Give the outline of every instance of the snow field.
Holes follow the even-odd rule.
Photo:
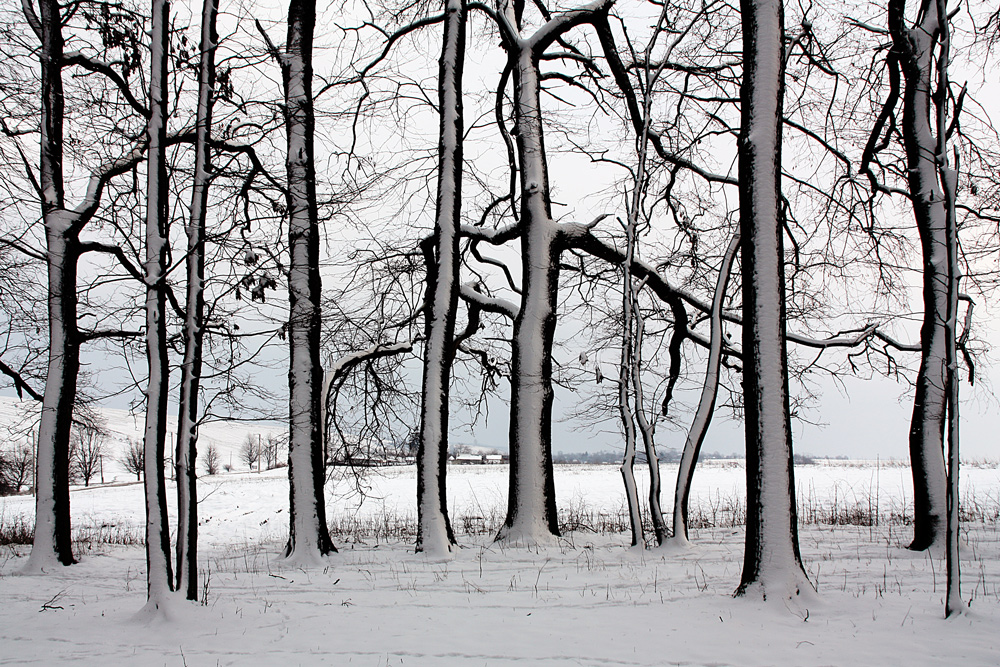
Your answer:
[[[807,606],[789,609],[731,598],[742,568],[743,530],[723,515],[737,517],[743,470],[739,462],[708,462],[698,470],[692,505],[719,520],[719,527],[692,529],[690,550],[626,549],[626,533],[600,533],[584,527],[596,517],[624,515],[620,476],[614,466],[558,466],[555,482],[564,519],[576,517],[581,525],[549,549],[502,549],[491,542],[506,493],[506,466],[450,466],[450,503],[462,547],[447,561],[412,554],[416,476],[413,467],[383,469],[364,482],[368,496],[363,503],[347,479],[331,480],[328,504],[339,552],[323,568],[295,569],[278,559],[287,531],[287,481],[282,470],[204,477],[200,484],[202,606],[178,601],[170,609],[170,621],[148,626],[134,617],[145,601],[145,556],[141,545],[110,545],[96,539],[77,544],[81,564],[39,577],[15,576],[28,549],[4,547],[0,554],[0,659],[3,664],[53,664],[67,659],[83,665],[568,665],[996,665],[1000,659],[1000,535],[996,520],[968,522],[963,564],[963,598],[971,603],[971,615],[943,621],[944,560],[906,551],[909,529],[884,513],[904,505],[908,471],[901,467],[839,463],[796,467],[800,496],[812,494],[805,507],[867,507],[876,498],[885,518],[877,525],[804,525],[799,534],[804,561],[820,596]],[[141,486],[127,484],[74,490],[74,524],[142,536]],[[995,501],[1000,485],[996,468],[968,467],[964,484],[984,504]],[[0,516],[31,515],[30,497],[0,498]]]

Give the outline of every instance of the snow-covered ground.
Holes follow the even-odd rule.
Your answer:
[[[73,491],[73,518],[81,533],[80,564],[38,577],[15,576],[27,549],[5,547],[0,553],[0,664],[201,665],[851,665],[1000,665],[1000,534],[995,513],[1000,500],[1000,471],[990,466],[966,468],[965,486],[987,520],[966,523],[963,597],[972,602],[970,615],[943,621],[944,562],[904,549],[910,530],[899,522],[908,485],[906,467],[855,462],[830,462],[796,468],[802,512],[817,519],[839,515],[863,522],[864,509],[877,502],[882,509],[879,526],[807,524],[799,537],[807,570],[820,591],[817,602],[793,610],[732,598],[741,571],[743,531],[731,518],[741,510],[742,463],[710,461],[699,470],[693,502],[700,517],[721,527],[692,530],[693,547],[684,551],[627,549],[627,535],[589,529],[623,519],[620,475],[612,466],[567,466],[557,469],[556,484],[564,520],[580,524],[556,546],[545,549],[502,549],[491,543],[491,534],[463,532],[489,529],[502,513],[507,466],[450,466],[451,503],[462,547],[451,561],[434,561],[412,553],[415,475],[412,467],[382,469],[362,483],[369,497],[362,503],[348,479],[331,480],[328,507],[340,552],[317,570],[287,569],[278,557],[287,529],[287,481],[283,471],[224,474],[201,479],[203,605],[177,603],[170,620],[150,627],[132,619],[145,601],[145,557],[141,546],[112,546],[92,537],[99,530],[123,542],[142,534],[141,486],[123,482]],[[0,498],[2,521],[32,514],[30,497]]]

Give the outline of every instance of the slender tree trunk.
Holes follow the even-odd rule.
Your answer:
[[[200,49],[199,94],[196,124],[195,165],[191,209],[186,231],[188,244],[186,262],[187,286],[184,331],[184,356],[182,360],[177,443],[175,458],[178,508],[176,588],[190,600],[197,600],[198,591],[197,570],[198,521],[197,500],[197,448],[199,409],[199,392],[202,362],[205,305],[204,292],[205,236],[209,186],[212,179],[209,142],[211,133],[215,78],[215,53],[218,41],[216,26],[219,0],[205,0],[203,4]]]
[[[619,469],[622,476],[629,513],[629,522],[631,530],[631,546],[645,547],[644,533],[634,469],[636,454],[636,431],[629,391],[631,368],[630,340],[631,324],[627,317],[620,365],[619,390],[619,409],[625,436],[625,448],[622,463]]]
[[[626,244],[625,263],[623,267],[623,291],[622,310],[623,320],[619,380],[619,409],[625,437],[625,450],[620,470],[625,488],[626,501],[628,505],[633,546],[646,547],[634,470],[636,451],[636,417],[642,413],[643,407],[640,396],[636,395],[634,390],[641,387],[640,366],[636,358],[642,345],[641,331],[637,331],[635,319],[637,312],[637,292],[630,269],[635,257],[637,217],[640,200],[639,190],[645,174],[645,152],[640,150],[640,159],[634,184],[632,201],[626,226]]]
[[[148,366],[147,407],[144,431],[144,478],[146,513],[146,541],[148,609],[156,609],[164,602],[173,585],[164,468],[167,406],[169,379],[166,332],[165,289],[169,215],[167,198],[168,178],[165,155],[168,87],[167,77],[169,14],[169,3],[165,0],[152,0],[151,69],[149,95],[150,116],[147,127],[148,154],[147,171],[146,256],[144,267],[146,286],[146,337]]]
[[[914,538],[910,545],[912,550],[923,550],[941,543],[947,508],[947,486],[944,456],[944,438],[947,403],[947,384],[946,373],[949,272],[948,259],[947,216],[944,193],[938,180],[937,139],[932,117],[932,63],[940,32],[940,19],[936,0],[921,0],[920,24],[907,28],[905,0],[889,0],[889,28],[904,77],[902,133],[907,160],[907,173],[914,215],[920,236],[923,259],[923,291],[924,315],[921,330],[921,360],[916,383],[909,442],[914,488]]]
[[[711,314],[709,353],[701,396],[681,454],[675,490],[673,518],[673,541],[686,544],[688,540],[688,511],[690,490],[701,447],[712,419],[718,390],[723,341],[723,325],[722,312],[725,295],[735,257],[740,245],[740,235],[736,234],[732,238],[722,261],[713,299]]]
[[[537,56],[529,44],[522,44],[514,55],[515,110],[521,187],[520,215],[523,280],[521,306],[514,324],[512,343],[510,449],[510,479],[507,516],[498,536],[498,540],[528,544],[546,542],[559,535],[551,454],[551,421],[553,397],[551,352],[555,333],[559,267],[558,227],[552,219],[540,104],[540,79]]]
[[[783,229],[781,208],[781,129],[784,70],[783,46],[783,6],[781,0],[742,0],[743,44],[743,83],[741,91],[741,128],[739,138],[739,182],[743,284],[744,405],[746,438],[747,507],[746,541],[742,579],[736,594],[781,600],[793,599],[811,589],[802,566],[798,547],[785,330]]]
[[[440,116],[439,173],[434,240],[433,264],[428,265],[425,356],[417,472],[418,528],[416,550],[434,554],[449,553],[455,541],[447,510],[446,471],[448,448],[449,387],[454,354],[454,339],[458,292],[459,268],[459,234],[461,222],[461,185],[463,169],[463,127],[462,80],[465,44],[465,9],[463,0],[444,0],[445,17],[443,44],[439,67],[439,100]]]
[[[947,298],[948,310],[945,330],[946,344],[948,439],[947,493],[946,500],[947,515],[945,544],[947,577],[945,613],[946,618],[964,614],[967,608],[961,596],[960,575],[960,399],[958,365],[958,317],[961,275],[959,261],[959,246],[956,203],[958,189],[959,153],[955,149],[953,166],[948,161],[948,138],[950,95],[949,69],[951,40],[950,22],[944,0],[936,0],[936,14],[938,22],[940,49],[935,65],[937,85],[934,101],[937,147],[937,170],[945,203],[945,234],[947,241]],[[965,344],[972,308],[971,302],[961,345]],[[956,107],[953,113],[960,113]]]
[[[79,367],[79,337],[77,331],[76,273],[78,245],[74,216],[65,209],[63,163],[64,100],[62,74],[64,42],[61,30],[60,5],[54,0],[40,0],[37,18],[31,4],[25,0],[25,14],[29,23],[37,25],[40,40],[41,94],[40,187],[47,246],[49,339],[49,358],[36,453],[36,519],[32,551],[24,572],[44,572],[57,563],[68,565],[76,562],[72,551],[69,482],[69,443]]]
[[[282,66],[286,107],[289,250],[289,340],[290,356],[289,379],[290,436],[289,445],[290,534],[284,555],[306,563],[318,563],[320,557],[336,550],[329,535],[325,513],[323,447],[320,402],[322,387],[322,369],[320,363],[320,312],[319,231],[314,158],[314,118],[312,92],[312,51],[315,22],[315,0],[291,0],[289,4],[287,43]]]

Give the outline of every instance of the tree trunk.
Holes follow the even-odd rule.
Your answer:
[[[325,514],[323,448],[320,402],[322,371],[320,363],[320,313],[319,232],[314,159],[314,117],[311,85],[313,36],[315,23],[315,0],[291,0],[289,4],[287,42],[282,67],[285,92],[287,144],[286,166],[288,186],[287,203],[289,233],[289,324],[288,331],[290,354],[289,381],[290,435],[289,446],[290,534],[284,555],[306,564],[318,564],[320,557],[336,550],[329,535]]]
[[[211,181],[209,140],[211,133],[215,78],[215,55],[218,39],[216,27],[219,0],[205,0],[203,4],[200,49],[199,93],[196,124],[195,165],[191,210],[186,230],[188,245],[186,261],[187,286],[184,331],[184,356],[181,369],[177,446],[175,456],[178,508],[176,587],[190,600],[197,600],[198,591],[197,572],[198,517],[197,504],[197,448],[199,409],[199,392],[202,363],[205,303],[204,298],[205,233],[209,186]]]
[[[718,390],[723,341],[723,328],[722,309],[733,263],[740,244],[740,235],[736,233],[730,242],[721,264],[711,310],[709,354],[701,396],[681,454],[675,490],[673,518],[673,541],[682,545],[688,542],[688,510],[690,490],[701,447],[712,419]]]
[[[641,388],[641,368],[638,358],[642,343],[642,326],[634,321],[638,315],[637,302],[637,291],[630,268],[635,256],[637,220],[641,183],[645,175],[645,152],[641,151],[636,177],[633,186],[633,195],[626,228],[626,251],[623,269],[623,289],[622,312],[623,318],[619,381],[619,409],[625,437],[625,450],[620,471],[622,475],[629,514],[632,539],[631,545],[645,547],[643,526],[634,471],[636,452],[636,418],[643,414],[642,396],[634,390]],[[651,466],[651,491],[658,488],[658,460],[657,467]],[[658,511],[658,494],[650,493],[651,511]],[[648,441],[649,433],[644,433],[644,441]]]
[[[921,330],[921,360],[916,382],[914,404],[909,435],[909,444],[914,487],[914,537],[909,549],[922,550],[941,543],[947,508],[947,487],[944,457],[944,439],[947,399],[946,363],[949,275],[947,225],[944,194],[938,181],[937,142],[931,117],[932,61],[940,30],[937,0],[923,0],[920,12],[921,22],[911,29],[906,26],[905,0],[889,0],[889,28],[904,77],[902,132],[907,161],[907,174],[914,215],[920,236],[923,259],[923,291],[924,315]]]
[[[74,216],[65,209],[63,163],[64,98],[62,76],[64,40],[62,35],[59,3],[54,0],[40,0],[38,22],[40,31],[41,95],[40,183],[43,215],[46,234],[48,275],[49,357],[38,438],[36,461],[36,514],[33,546],[25,572],[43,572],[58,562],[68,566],[76,562],[72,551],[69,482],[69,444],[79,368],[79,338],[77,330],[77,307],[76,278],[78,251],[77,231],[73,226]],[[26,17],[31,24],[34,14],[30,5],[25,3]]]
[[[619,469],[622,475],[629,515],[629,521],[631,532],[631,546],[636,547],[645,547],[644,533],[641,512],[638,499],[638,492],[634,472],[634,466],[636,455],[636,432],[633,411],[630,401],[629,387],[631,374],[631,322],[626,318],[620,366],[619,389],[619,409],[625,436],[625,448],[622,463]],[[630,275],[626,269],[626,276]]]
[[[743,284],[744,407],[746,436],[747,522],[743,576],[736,594],[787,601],[811,590],[802,566],[798,547],[785,330],[784,267],[780,180],[781,168],[781,127],[784,67],[783,48],[783,6],[781,0],[742,0],[743,46],[743,85],[741,91],[741,128],[739,138],[739,182]]]
[[[458,292],[459,268],[459,234],[461,223],[461,185],[463,170],[463,126],[462,80],[465,44],[465,9],[463,0],[446,0],[443,44],[439,67],[439,102],[440,116],[439,173],[434,240],[433,264],[428,265],[425,354],[417,476],[418,530],[416,550],[434,554],[447,554],[456,542],[447,511],[446,480],[449,416],[449,388],[454,352],[454,339]]]
[[[521,188],[520,214],[523,281],[521,304],[514,326],[512,342],[510,448],[510,478],[507,516],[497,540],[525,544],[544,543],[559,535],[551,454],[551,422],[553,395],[551,353],[555,329],[559,268],[558,227],[552,219],[540,104],[540,79],[537,57],[530,44],[521,44],[514,55],[515,112]]]
[[[167,78],[169,15],[169,3],[165,0],[152,0],[151,69],[149,96],[150,115],[147,127],[148,154],[147,171],[146,254],[144,269],[146,285],[146,337],[148,368],[147,407],[144,431],[144,477],[146,513],[147,609],[158,609],[164,602],[173,585],[165,487],[164,461],[169,377],[166,331],[165,290],[169,216],[167,197],[168,179],[165,155],[168,87]]]

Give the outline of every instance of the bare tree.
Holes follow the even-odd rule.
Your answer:
[[[192,601],[198,600],[197,565],[198,517],[197,506],[197,473],[196,469],[199,410],[198,398],[202,371],[205,306],[205,242],[209,187],[212,179],[210,160],[210,145],[216,74],[215,58],[218,41],[217,28],[218,0],[204,0],[202,8],[198,97],[196,118],[195,163],[190,216],[186,228],[188,247],[186,258],[187,290],[184,329],[184,356],[181,366],[181,385],[179,401],[178,433],[175,458],[177,486],[178,518],[176,553],[176,586]]]
[[[168,114],[169,7],[168,0],[153,0],[151,11],[151,70],[148,95],[150,112],[147,124],[147,169],[144,278],[146,289],[146,345],[148,369],[144,439],[147,581],[147,611],[155,612],[173,589],[173,580],[164,470],[167,406],[169,379],[166,320],[166,279],[169,238],[168,177],[166,153],[166,130]]]
[[[125,471],[136,476],[136,481],[140,481],[145,470],[145,455],[143,443],[141,441],[129,439],[123,452],[118,460],[119,464],[125,469]]]
[[[221,469],[221,456],[217,447],[213,442],[205,450],[203,461],[206,474],[211,475],[215,475],[219,473]]]
[[[261,449],[259,437],[252,434],[247,434],[239,450],[239,457],[240,461],[247,465],[251,472],[261,459]]]
[[[289,369],[289,434],[290,534],[284,555],[308,563],[335,550],[326,522],[321,411],[322,370],[320,358],[320,309],[319,232],[314,155],[315,121],[312,92],[312,54],[316,12],[315,0],[290,0],[287,17],[287,42],[281,64],[285,95],[288,244],[290,256],[288,267],[289,304],[288,337],[290,354]]]
[[[89,486],[90,481],[101,472],[108,436],[101,428],[89,425],[74,427],[71,442],[71,462],[72,470],[78,478],[83,480],[85,486]]]
[[[460,229],[461,225],[461,186],[463,170],[463,127],[462,78],[464,63],[466,12],[463,0],[445,0],[444,36],[439,68],[440,133],[436,222],[429,252],[425,313],[426,335],[418,459],[418,530],[416,550],[434,554],[443,554],[451,551],[455,538],[447,512],[446,475],[448,444],[450,380],[455,349],[453,343],[458,298]]]
[[[92,251],[105,252],[124,259],[123,251],[98,242],[81,242],[80,234],[98,212],[105,188],[112,179],[134,168],[144,154],[141,144],[125,149],[120,157],[107,160],[91,170],[91,175],[78,204],[74,208],[66,201],[64,169],[64,126],[67,115],[62,71],[73,66],[105,77],[120,93],[131,110],[143,115],[148,112],[129,91],[127,82],[105,63],[90,58],[78,50],[66,55],[63,31],[62,5],[56,0],[38,0],[38,12],[33,0],[25,0],[22,5],[26,21],[40,42],[39,59],[41,67],[41,127],[39,173],[37,180],[25,161],[28,177],[40,198],[47,250],[37,255],[47,266],[49,340],[47,347],[49,355],[42,406],[37,453],[36,518],[33,546],[25,571],[38,572],[49,570],[53,561],[68,565],[75,562],[71,546],[69,479],[69,444],[80,375],[80,345],[87,340],[106,336],[106,331],[81,332],[78,326],[77,272],[80,255]],[[130,50],[124,60],[129,60],[133,54]]]
[[[522,278],[521,302],[514,324],[511,370],[510,477],[507,517],[496,538],[502,541],[531,544],[548,541],[559,534],[552,469],[551,424],[553,395],[551,354],[555,332],[559,274],[564,225],[557,224],[552,216],[550,187],[542,121],[540,63],[545,50],[572,28],[591,22],[610,4],[610,0],[598,0],[581,8],[550,16],[543,10],[544,23],[529,36],[522,35],[522,4],[508,1],[502,2],[495,17],[508,58],[514,89],[514,115],[520,195],[518,230],[521,248]]]
[[[0,475],[3,479],[3,483],[8,488],[10,493],[19,493],[21,489],[31,484],[34,471],[34,454],[32,446],[27,443],[20,443],[4,451],[0,449]]]
[[[738,146],[741,243],[743,286],[744,410],[746,438],[747,522],[743,572],[736,594],[779,600],[794,599],[812,589],[802,566],[798,545],[787,363],[781,172],[782,112],[784,89],[784,9],[782,0],[742,0],[743,50],[743,85],[741,91],[741,122]]]
[[[675,488],[672,528],[674,542],[686,543],[688,538],[688,510],[690,490],[701,447],[712,419],[718,393],[720,369],[723,352],[724,323],[722,310],[727,287],[735,258],[740,245],[740,236],[735,234],[721,263],[715,292],[712,303],[709,351],[702,391],[687,435],[679,464]]]

